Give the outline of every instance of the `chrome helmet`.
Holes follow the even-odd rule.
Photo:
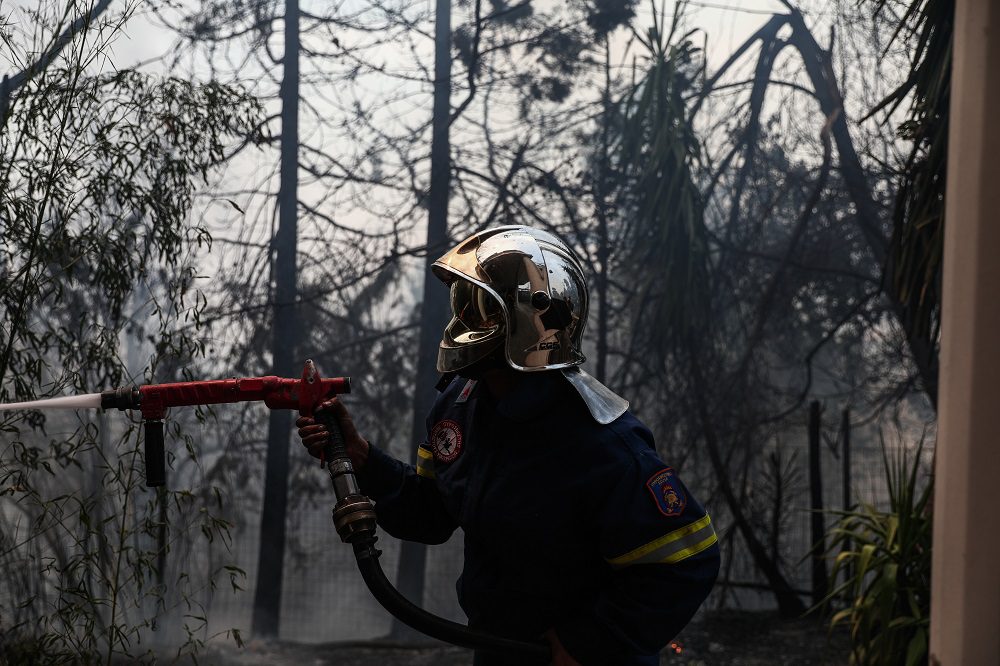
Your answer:
[[[438,372],[454,372],[475,363],[503,345],[506,362],[511,368],[521,371],[538,371],[577,366],[584,362],[581,344],[588,308],[587,286],[581,265],[570,249],[553,234],[523,226],[502,226],[478,232],[464,240],[434,263],[432,269],[437,277],[450,286],[452,317],[443,334],[437,362]]]

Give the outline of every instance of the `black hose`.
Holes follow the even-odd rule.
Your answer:
[[[499,637],[434,615],[415,605],[398,592],[387,578],[378,560],[379,552],[374,546],[375,540],[374,536],[358,538],[353,545],[360,571],[367,586],[377,601],[394,616],[417,631],[439,640],[467,648],[520,654],[546,658],[550,656],[549,647],[539,643],[530,643]]]
[[[341,531],[335,510],[335,523],[342,538],[352,544],[360,571],[367,586],[377,601],[396,618],[419,632],[436,639],[466,648],[519,654],[548,659],[550,655],[549,647],[540,643],[529,643],[497,636],[436,616],[417,606],[404,597],[387,578],[378,560],[380,553],[375,546],[374,524],[370,529],[362,527],[357,531]],[[339,507],[345,499],[359,492],[339,423],[330,411],[319,411],[316,416],[330,434],[329,443],[324,449],[324,457],[332,476]],[[345,461],[346,468],[333,471],[337,461]]]

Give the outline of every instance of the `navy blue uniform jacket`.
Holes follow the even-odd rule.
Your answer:
[[[401,463],[373,446],[360,478],[363,491],[375,500],[379,524],[394,537],[432,544],[444,543],[459,526],[465,534],[464,570],[457,584],[458,597],[471,625],[511,637],[534,640],[553,627],[568,652],[584,665],[657,665],[657,653],[680,631],[709,593],[719,570],[718,543],[709,516],[672,470],[656,454],[651,432],[628,411],[608,426],[597,423],[568,381],[557,372],[527,374],[516,391],[497,402],[482,385],[456,377],[441,394],[427,419],[427,440],[419,446],[417,467]],[[476,654],[476,664],[528,664],[526,658]]]

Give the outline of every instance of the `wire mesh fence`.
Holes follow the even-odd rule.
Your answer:
[[[228,540],[207,540],[194,533],[195,521],[171,525],[170,547],[160,560],[166,569],[149,578],[147,585],[164,580],[168,594],[161,613],[151,606],[141,611],[157,618],[149,642],[159,645],[177,644],[185,634],[185,624],[204,640],[236,628],[248,636],[251,627],[259,545],[260,494],[246,491],[254,481],[249,476],[226,499],[233,526]],[[390,635],[392,618],[371,596],[358,571],[351,548],[341,542],[334,529],[330,513],[335,500],[325,485],[310,502],[298,502],[290,512],[282,585],[280,640],[302,643],[317,643],[382,639]],[[800,482],[790,484],[779,541],[774,544],[783,573],[808,605],[810,581],[810,514],[805,470],[808,463],[805,426],[784,433],[780,444]],[[774,597],[743,544],[721,499],[708,497],[707,507],[719,532],[725,554],[723,572],[706,608],[774,609]],[[891,456],[914,448],[913,438],[886,441],[878,423],[856,429],[852,437],[850,503],[858,500],[883,505],[887,494],[883,462],[883,445]],[[433,613],[464,623],[465,617],[457,602],[455,583],[462,570],[462,534],[459,529],[448,543],[428,549],[422,605]],[[843,454],[833,425],[820,451],[825,509],[836,510],[843,508]],[[763,517],[771,510],[753,483],[765,485],[768,479],[757,479],[765,457],[757,456],[744,493],[748,515]],[[392,582],[396,580],[400,544],[395,538],[380,533],[381,564]],[[4,607],[16,607],[19,588],[5,586]],[[171,597],[173,585],[182,579],[188,580],[188,598]],[[149,534],[136,538],[135,548],[155,551],[155,539]],[[154,494],[139,487],[135,499],[141,503],[152,501]],[[3,500],[9,523],[14,515],[10,497]],[[392,447],[391,454],[406,457],[404,444]],[[703,498],[708,488],[692,486],[692,492]],[[827,526],[835,519],[828,515]]]

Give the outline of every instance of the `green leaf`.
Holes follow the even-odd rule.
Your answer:
[[[906,666],[917,666],[926,663],[926,657],[928,649],[928,636],[926,631],[921,628],[915,632],[907,647],[906,660],[905,662]]]

